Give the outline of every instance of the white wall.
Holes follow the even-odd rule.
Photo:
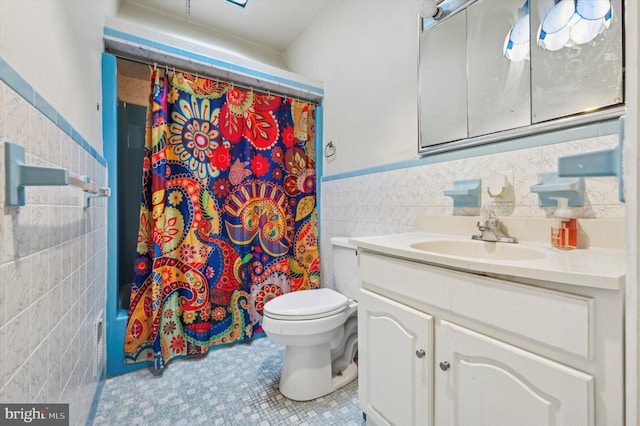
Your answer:
[[[625,36],[626,87],[625,100],[629,112],[625,124],[625,138],[633,143],[626,143],[623,151],[624,161],[625,185],[627,201],[626,205],[627,223],[627,274],[625,318],[626,342],[625,366],[626,370],[625,392],[628,397],[625,405],[627,414],[626,419],[627,425],[635,425],[640,423],[640,392],[638,392],[640,381],[640,294],[638,290],[638,282],[640,275],[640,266],[638,259],[640,248],[639,222],[638,218],[640,194],[640,153],[637,142],[640,137],[640,128],[638,124],[638,113],[640,102],[639,68],[640,64],[640,35],[638,31],[638,22],[640,22],[640,7],[637,1],[630,0],[625,2],[625,8],[627,15],[627,25]]]
[[[350,0],[346,1],[329,1],[321,10],[315,21],[285,52],[285,61],[292,71],[324,82],[324,91],[324,144],[332,141],[337,150],[336,157],[324,163],[324,174],[328,175],[417,157],[418,132],[417,125],[417,17],[419,0],[394,0],[378,1]]]
[[[276,72],[280,69],[286,69],[280,52],[265,48],[257,44],[230,37],[222,33],[211,31],[199,25],[184,21],[184,17],[177,19],[137,5],[123,1],[116,17],[107,17],[106,26],[143,37],[192,51],[221,60],[266,71],[270,70]]]
[[[117,0],[66,0],[62,1],[46,0],[7,1],[0,0],[0,56],[6,61],[50,103],[55,106],[58,111],[98,152],[102,152],[102,114],[95,106],[102,101],[101,88],[101,74],[102,30],[105,16],[116,12]]]

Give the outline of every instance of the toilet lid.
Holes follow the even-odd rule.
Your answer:
[[[266,303],[264,307],[264,311],[265,315],[275,319],[298,320],[320,318],[336,314],[344,310],[349,305],[350,301],[347,297],[331,289],[324,288],[313,290],[302,290],[288,293],[273,299]]]

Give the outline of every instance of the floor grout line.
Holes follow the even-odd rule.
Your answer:
[[[278,391],[278,381],[285,347],[264,336],[250,343],[221,348],[197,359],[183,359],[169,363],[162,376],[154,376],[147,368],[106,380],[104,385],[93,422],[93,426],[130,425],[245,425],[249,426],[296,425],[311,425],[361,426],[365,424],[358,403],[357,380],[330,394],[312,401],[300,402],[287,399]]]

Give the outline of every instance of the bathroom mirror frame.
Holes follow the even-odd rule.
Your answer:
[[[469,136],[448,141],[439,142],[431,145],[423,143],[424,135],[422,114],[424,107],[425,94],[421,69],[423,61],[421,47],[423,43],[422,38],[425,31],[446,21],[453,16],[459,13],[479,0],[448,0],[444,2],[441,0],[437,2],[443,9],[442,14],[438,20],[431,18],[424,18],[417,14],[418,42],[418,119],[418,154],[424,156],[502,141],[557,130],[565,129],[582,125],[617,118],[624,115],[626,109],[624,101],[625,74],[624,69],[624,6],[622,5],[618,13],[620,14],[622,59],[621,80],[622,100],[618,103],[541,122],[494,132],[477,136]]]

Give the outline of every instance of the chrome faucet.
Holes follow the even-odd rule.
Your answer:
[[[483,219],[477,222],[477,226],[480,231],[480,234],[473,235],[471,239],[492,242],[498,242],[517,243],[516,239],[508,235],[502,231],[502,226],[492,206],[486,204],[483,208]]]

